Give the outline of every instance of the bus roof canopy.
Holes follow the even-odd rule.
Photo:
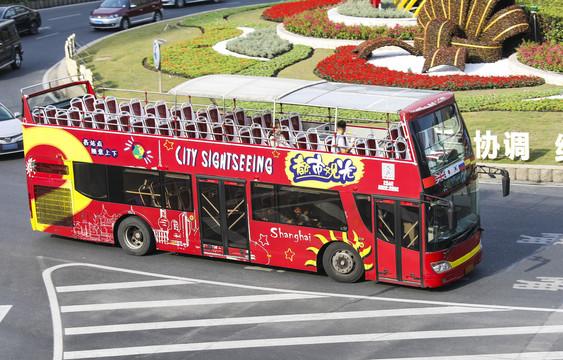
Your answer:
[[[177,86],[169,91],[170,94],[212,98],[231,99],[242,101],[265,101],[299,105],[306,105],[368,111],[383,113],[398,113],[402,110],[419,101],[441,92],[438,91],[388,87],[319,81],[265,77],[234,75],[207,75],[190,80]]]

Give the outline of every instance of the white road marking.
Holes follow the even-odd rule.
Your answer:
[[[43,274],[49,277],[52,272],[58,269],[77,266],[97,268],[99,269],[110,270],[139,275],[144,275],[152,277],[158,277],[166,279],[174,279],[194,282],[204,284],[263,291],[269,291],[281,293],[302,294],[324,297],[331,297],[375,301],[398,303],[418,304],[452,306],[462,306],[501,310],[508,310],[529,311],[536,312],[563,313],[563,309],[542,308],[536,307],[529,307],[502,305],[493,305],[470,303],[452,302],[429,300],[410,299],[361,295],[308,291],[285,289],[237,284],[175,276],[140,271],[86,263],[65,263],[46,269]],[[48,281],[52,284],[52,280]]]
[[[55,36],[59,34],[60,34],[60,32],[56,32],[56,33],[49,34],[47,35],[41,36],[34,38],[37,40],[43,39],[49,37]]]
[[[501,336],[558,333],[563,333],[563,325],[556,326],[535,326],[463,329],[419,331],[390,333],[379,333],[357,334],[315,336],[307,337],[275,338],[269,338],[246,340],[207,342],[180,344],[171,344],[88,350],[63,352],[64,359],[79,359],[96,358],[112,356],[123,356],[140,355],[213,350],[242,349],[269,347],[311,345],[368,342],[383,342],[404,340],[437,339],[469,337]]]
[[[190,281],[180,280],[167,279],[163,280],[158,280],[140,281],[128,282],[106,283],[82,285],[62,286],[55,287],[58,293],[89,291],[110,290],[115,290],[137,288],[181,285],[192,284],[194,283]]]
[[[439,315],[461,313],[490,312],[496,310],[461,307],[431,307],[427,308],[418,308],[364,311],[336,312],[337,313],[316,313],[281,315],[206,319],[141,323],[107,325],[66,328],[65,335],[79,335],[100,333],[121,332],[141,331],[146,330],[157,330],[178,328],[201,327],[257,324],[291,322],[306,322],[334,320],[362,319],[388,317],[434,315]]]
[[[546,360],[559,360],[563,358],[563,351],[555,351],[551,352],[533,352],[513,353],[491,354],[469,355],[442,356],[432,357],[421,357],[399,358],[377,359],[380,360],[500,360],[504,359],[511,360],[535,360],[539,359]]]
[[[12,307],[12,305],[0,305],[0,323]]]
[[[265,295],[233,296],[229,297],[201,298],[170,300],[142,301],[132,302],[108,303],[77,305],[73,305],[61,306],[60,311],[64,313],[92,311],[121,310],[125,310],[147,308],[157,308],[183,306],[209,305],[238,303],[259,302],[269,301],[292,300],[320,298],[325,296],[302,294],[267,294]]]
[[[57,17],[47,19],[47,20],[52,21],[62,19],[73,17],[81,16],[82,14],[80,13],[76,13],[78,14],[73,14]]]

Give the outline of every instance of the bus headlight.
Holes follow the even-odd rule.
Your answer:
[[[451,264],[447,261],[437,261],[439,262],[434,262],[430,264],[433,270],[438,274],[439,274],[452,269]]]

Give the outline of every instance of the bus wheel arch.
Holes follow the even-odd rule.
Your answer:
[[[155,250],[156,244],[154,232],[145,220],[138,216],[132,215],[121,218],[116,224],[115,236],[119,244],[125,252],[132,255],[141,256],[149,254]]]
[[[322,266],[327,275],[338,282],[352,283],[358,281],[364,276],[365,270],[364,263],[359,253],[350,245],[341,241],[334,241],[331,242],[319,252],[319,256],[322,261]]]

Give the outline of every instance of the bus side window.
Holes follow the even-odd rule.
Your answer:
[[[190,175],[170,173],[164,173],[164,183],[165,207],[168,209],[182,211],[193,211],[192,192],[191,178]]]
[[[110,201],[124,204],[157,207],[161,207],[161,185],[159,173],[155,171],[132,169],[110,166],[108,169],[108,176],[110,180]]]
[[[354,197],[357,208],[363,222],[367,229],[371,232],[372,230],[372,213],[371,196],[363,194],[354,194]]]
[[[252,216],[253,220],[273,222],[276,222],[276,217],[275,196],[274,185],[254,183],[253,182],[251,198],[252,204]]]
[[[74,184],[76,191],[89,198],[96,200],[104,201],[108,199],[108,194],[106,174],[106,165],[75,162],[73,165],[74,173]]]

